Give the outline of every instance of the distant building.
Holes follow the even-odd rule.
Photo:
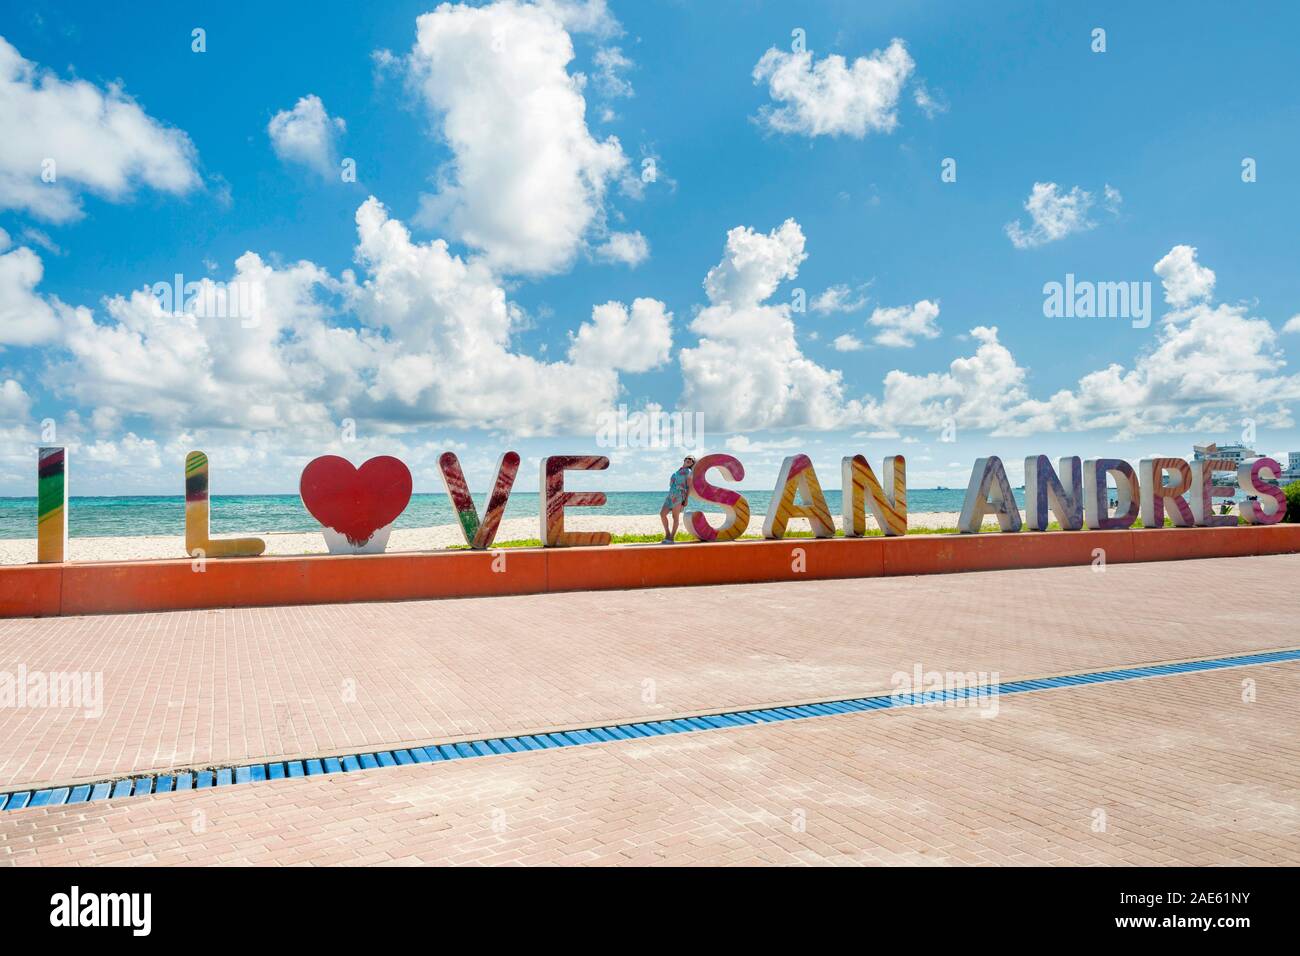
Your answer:
[[[1285,469],[1280,477],[1280,483],[1284,486],[1296,481],[1300,481],[1300,451],[1293,451],[1288,453],[1288,459]]]
[[[1237,487],[1235,468],[1243,461],[1260,456],[1257,451],[1241,444],[1227,444],[1220,446],[1214,443],[1209,443],[1204,445],[1194,445],[1194,460],[1198,461],[1206,459],[1225,460],[1233,463],[1232,470],[1215,471],[1215,483],[1227,487]]]
[[[1234,463],[1234,467],[1243,461],[1260,456],[1259,452],[1240,444],[1228,444],[1220,446],[1213,443],[1202,445],[1194,445],[1194,460],[1213,459],[1230,461]],[[1300,452],[1293,451],[1288,453],[1286,462],[1281,462],[1283,470],[1277,482],[1269,482],[1283,486],[1300,480]],[[1215,470],[1216,482],[1229,486],[1236,486],[1235,473],[1224,471]]]
[[[1228,444],[1220,446],[1213,443],[1203,445],[1194,445],[1194,460],[1202,460],[1208,458],[1232,461],[1235,467],[1243,461],[1251,458],[1260,457],[1259,452],[1240,444]]]

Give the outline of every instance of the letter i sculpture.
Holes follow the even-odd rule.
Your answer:
[[[43,563],[60,563],[66,561],[67,543],[67,504],[68,500],[67,449],[61,446],[38,448],[38,504],[37,561]]]

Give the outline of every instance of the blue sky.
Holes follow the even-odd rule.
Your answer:
[[[832,488],[842,454],[906,454],[913,486],[964,485],[975,457],[996,453],[1014,465],[1026,455],[1189,455],[1193,442],[1239,440],[1244,426],[1267,455],[1298,450],[1300,278],[1292,266],[1300,127],[1289,39],[1300,17],[1283,3],[1246,16],[1211,3],[1180,4],[1176,13],[1130,4],[957,3],[589,2],[242,5],[199,11],[145,2],[124,13],[77,3],[5,3],[0,193],[0,495],[31,495],[42,420],[73,448],[73,493],[179,493],[184,451],[200,446],[211,455],[219,492],[294,491],[300,466],[317,453],[398,454],[411,464],[418,490],[437,490],[436,455],[454,447],[479,488],[506,446],[526,455],[604,450],[614,463],[600,487],[657,488],[681,453],[677,449],[598,448],[595,418],[617,404],[702,413],[708,450],[732,450],[747,464],[750,487],[771,482],[784,455],[807,450]],[[189,280],[267,282],[271,304],[250,331],[236,318],[152,313],[144,290],[179,273]],[[1044,317],[1044,285],[1070,273],[1085,281],[1152,283],[1153,319]],[[943,160],[956,160],[956,181],[941,181]],[[193,52],[193,29],[205,30],[206,51]],[[338,175],[350,158],[357,181]]]

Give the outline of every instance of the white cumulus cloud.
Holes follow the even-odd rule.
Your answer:
[[[19,421],[26,418],[30,411],[31,399],[19,381],[12,379],[6,379],[0,385],[0,419],[9,422]]]
[[[1027,370],[1018,365],[1009,349],[999,341],[997,327],[980,327],[971,330],[971,335],[979,344],[973,356],[954,358],[946,371],[917,375],[895,369],[885,375],[882,398],[867,400],[865,421],[873,427],[892,429],[904,426],[938,428],[950,422],[961,428],[1000,429],[1015,419],[1019,408],[1029,397],[1026,386]]]
[[[1023,208],[1029,213],[1030,222],[1027,228],[1021,221],[1009,222],[1004,229],[1013,246],[1019,249],[1035,248],[1063,238],[1074,233],[1090,230],[1097,225],[1090,215],[1096,200],[1092,193],[1076,185],[1065,193],[1058,184],[1051,182],[1035,182]],[[1117,213],[1121,200],[1120,193],[1108,184],[1104,188],[1104,206],[1110,212]]]
[[[623,263],[631,267],[635,267],[645,261],[649,256],[649,243],[640,232],[612,232],[604,243],[596,247],[595,252],[597,256],[608,261]]]
[[[1212,302],[1215,273],[1197,261],[1195,248],[1179,244],[1156,264],[1155,270],[1162,278],[1171,311],[1164,316],[1154,346],[1136,356],[1129,367],[1117,362],[1082,377],[1075,388],[1057,392],[1049,401],[1035,404],[1041,425],[1075,429],[1110,428],[1122,437],[1196,428],[1198,421],[1211,430],[1223,430],[1209,421],[1223,421],[1225,411],[1249,416],[1259,424],[1286,427],[1292,424],[1286,403],[1300,400],[1300,374],[1285,374],[1286,361],[1275,330],[1267,320],[1249,315],[1245,307]]]
[[[572,33],[589,33],[599,38],[608,38],[622,33],[622,27],[609,9],[607,0],[535,0],[536,5],[551,15]]]
[[[1157,264],[1171,304],[1180,303],[1163,317],[1155,342],[1127,363],[1116,362],[1083,375],[1073,387],[1060,389],[1046,398],[1032,398],[1028,391],[1028,369],[1020,366],[992,328],[976,328],[971,334],[980,344],[973,356],[956,359],[947,372],[914,375],[896,370],[886,375],[883,399],[868,401],[867,420],[875,425],[937,427],[950,418],[960,427],[989,429],[994,435],[1029,435],[1066,431],[1106,430],[1123,440],[1139,435],[1222,430],[1245,414],[1262,426],[1285,428],[1293,424],[1286,404],[1300,399],[1300,375],[1288,373],[1277,333],[1267,320],[1250,316],[1245,307],[1216,303],[1210,299],[1215,277],[1213,271],[1199,264],[1191,247],[1177,246]]]
[[[117,83],[102,88],[83,80],[66,81],[23,58],[11,44],[0,36],[0,142],[0,209],[16,209],[58,224],[82,217],[80,194],[84,191],[115,201],[124,201],[138,184],[180,195],[199,185],[195,149],[186,134],[149,116]]]
[[[913,89],[913,95],[914,101],[928,119],[932,119],[937,115],[947,112],[949,107],[946,102],[930,93],[924,83],[918,82]]]
[[[892,132],[897,124],[897,106],[900,92],[915,66],[902,40],[894,39],[885,50],[856,58],[850,66],[842,55],[833,54],[816,61],[811,51],[787,52],[771,47],[755,65],[752,74],[755,83],[767,82],[770,98],[782,105],[761,107],[759,117],[769,128],[778,132],[809,135],[845,135],[860,139],[870,132]]]
[[[635,94],[632,85],[623,74],[632,68],[633,62],[624,55],[620,47],[615,46],[599,49],[593,58],[596,69],[594,80],[597,90],[607,98],[631,97]]]
[[[312,94],[300,98],[292,109],[279,111],[268,124],[268,133],[276,153],[283,161],[300,163],[327,177],[337,172],[337,137],[347,130],[344,119],[329,116],[320,98]]]
[[[621,391],[619,371],[644,371],[664,364],[671,348],[671,315],[659,301],[640,297],[628,308],[616,301],[599,305],[571,338],[570,361],[545,362],[520,351],[513,340],[525,317],[484,262],[451,255],[443,239],[419,244],[373,197],[358,207],[355,258],[363,273],[336,278],[311,261],[272,266],[254,251],[242,254],[227,282],[202,279],[202,293],[182,311],[173,311],[147,289],[105,299],[103,315],[52,303],[62,330],[61,348],[48,366],[53,390],[83,407],[96,408],[96,429],[139,415],[167,429],[233,429],[267,436],[329,434],[345,416],[390,430],[431,424],[497,430],[516,436],[593,432],[598,414],[613,406]],[[237,314],[229,307],[232,298],[244,305]]]
[[[1195,302],[1206,299],[1213,293],[1216,277],[1213,271],[1197,263],[1195,247],[1179,244],[1154,265],[1153,270],[1161,279],[1166,302],[1175,308],[1183,308]]]
[[[567,69],[575,54],[562,17],[593,25],[600,21],[596,5],[553,4],[530,6],[504,1],[481,7],[445,4],[417,19],[417,42],[408,60],[412,79],[429,107],[441,120],[442,133],[455,158],[440,172],[438,194],[424,197],[418,223],[441,228],[483,253],[491,267],[504,274],[547,274],[563,270],[574,260],[590,230],[604,223],[608,188],[627,176],[629,162],[616,136],[597,141],[587,128],[582,88]]]
[[[610,302],[594,307],[591,321],[582,325],[573,337],[568,359],[576,366],[590,368],[614,368],[633,373],[649,371],[662,365],[668,360],[672,342],[672,316],[662,301],[646,298],[634,299],[631,309],[619,302]]]
[[[789,303],[768,303],[781,281],[795,277],[805,256],[805,238],[798,223],[790,219],[766,235],[740,225],[728,232],[723,260],[708,273],[704,283],[709,304],[700,310],[689,328],[700,338],[696,346],[679,352],[684,386],[679,406],[686,410],[704,410],[720,428],[742,430],[783,427],[832,428],[853,413],[844,403],[842,373],[823,368],[801,353],[797,341]]]
[[[358,260],[370,275],[362,284],[355,303],[362,320],[401,346],[392,350],[394,358],[380,365],[367,392],[380,417],[412,418],[460,427],[501,429],[519,435],[593,429],[596,414],[612,405],[620,387],[615,367],[579,367],[567,362],[545,362],[511,349],[511,335],[523,317],[484,263],[451,256],[444,240],[415,244],[403,224],[388,217],[381,204],[372,198],[358,210]]]
[[[911,347],[918,338],[934,339],[941,335],[935,321],[940,313],[938,304],[929,300],[921,300],[912,305],[887,308],[876,308],[867,321],[868,325],[879,330],[872,339],[876,344],[889,347]]]
[[[55,306],[35,291],[43,276],[43,263],[39,256],[28,247],[21,246],[0,255],[0,346],[29,346],[49,341],[57,337],[60,327]]]
[[[838,284],[827,288],[812,300],[810,304],[811,311],[823,314],[849,313],[859,310],[866,304],[865,286],[853,290],[846,284]]]

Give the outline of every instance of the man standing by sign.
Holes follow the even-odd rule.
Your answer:
[[[673,543],[678,530],[681,514],[688,500],[691,475],[696,461],[693,456],[687,456],[683,461],[683,465],[671,475],[669,489],[660,513],[665,535],[662,543]],[[671,532],[669,528],[668,515],[671,511],[672,517]]]

